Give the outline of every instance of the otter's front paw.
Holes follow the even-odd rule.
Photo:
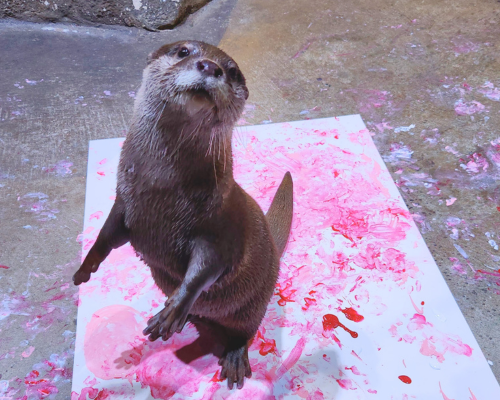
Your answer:
[[[178,304],[176,306],[175,301],[169,301],[163,310],[150,319],[147,326],[142,333],[145,335],[149,335],[149,341],[154,341],[160,337],[165,341],[169,339],[175,332],[181,332],[186,322],[188,315],[188,308]]]
[[[100,265],[101,260],[96,257],[89,254],[84,261],[81,266],[78,270],[73,276],[73,281],[75,285],[79,285],[88,281],[89,281],[91,274],[97,271]]]
[[[248,358],[248,349],[246,345],[231,350],[227,350],[223,357],[219,360],[219,364],[223,367],[220,375],[221,379],[227,378],[228,388],[231,390],[236,382],[238,390],[242,388],[244,384],[244,377],[251,378],[252,373]]]

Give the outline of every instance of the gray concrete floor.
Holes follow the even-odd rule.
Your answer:
[[[218,44],[236,59],[246,76],[251,94],[244,121],[255,124],[360,113],[374,135],[374,139],[443,274],[495,374],[500,379],[500,215],[500,99],[500,3],[492,0],[421,1],[355,0],[349,2],[318,0],[286,2],[275,0],[215,0],[174,31],[151,33],[135,29],[28,24],[16,22],[0,23],[0,266],[0,290],[0,389],[13,398],[41,396],[24,378],[35,369],[48,380],[49,399],[69,399],[76,312],[77,291],[69,281],[80,260],[80,245],[76,239],[82,228],[88,140],[124,136],[147,53],[164,43],[187,38]]]

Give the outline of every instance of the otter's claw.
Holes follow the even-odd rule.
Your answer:
[[[188,314],[188,310],[180,305],[176,305],[173,303],[167,302],[165,308],[149,320],[147,326],[142,333],[145,335],[149,335],[149,341],[154,341],[161,337],[165,341],[169,339],[173,334],[181,332],[187,320]]]

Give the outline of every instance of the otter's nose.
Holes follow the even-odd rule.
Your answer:
[[[196,65],[197,69],[207,76],[212,76],[216,78],[222,77],[223,73],[223,72],[221,68],[215,63],[209,60],[200,60],[202,61],[198,61]]]

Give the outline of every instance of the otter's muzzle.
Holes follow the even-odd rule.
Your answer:
[[[209,60],[201,60],[196,62],[196,67],[204,76],[209,77],[213,77],[218,78],[222,76],[223,76],[223,71],[221,67],[214,62]]]

